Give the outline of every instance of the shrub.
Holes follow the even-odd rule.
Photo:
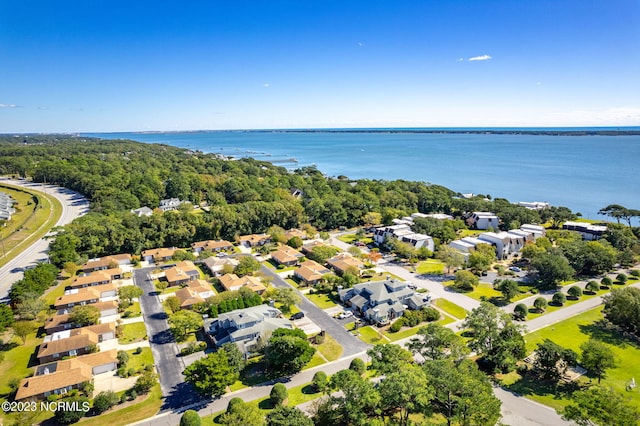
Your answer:
[[[597,281],[592,280],[586,283],[585,290],[590,292],[594,294],[598,292],[600,288],[600,286]]]
[[[625,284],[628,280],[627,274],[621,273],[616,276],[616,282],[621,284]]]
[[[528,309],[526,305],[523,303],[519,303],[521,304],[517,304],[514,308],[514,317],[519,320],[523,320],[526,319],[528,313]]]
[[[539,312],[543,312],[546,308],[548,304],[547,299],[543,297],[539,297],[535,299],[534,304],[534,308],[538,310]]]
[[[202,422],[200,417],[196,411],[192,410],[186,410],[181,417],[179,425],[182,426],[200,426]]]
[[[94,399],[93,405],[94,409],[98,414],[102,413],[106,411],[118,403],[120,399],[114,392],[110,391],[103,391],[98,394]]]
[[[582,296],[583,292],[581,288],[577,286],[572,286],[572,287],[568,289],[568,295],[572,298],[577,300],[578,299]]]
[[[226,412],[229,413],[234,411],[234,409],[241,407],[244,403],[243,399],[242,399],[238,397],[235,397],[230,400],[229,401]]]
[[[566,296],[564,293],[560,292],[556,292],[553,296],[552,298],[552,302],[557,305],[562,306],[566,301]]]
[[[613,282],[612,283],[612,279],[608,277],[605,277],[601,279],[601,285],[607,288],[611,286]]]
[[[405,323],[405,319],[404,317],[400,317],[394,322],[393,322],[389,328],[389,332],[393,333],[397,332],[403,327]]]
[[[424,320],[429,322],[436,321],[440,319],[440,312],[436,309],[431,307],[427,307],[422,309],[423,315]]]
[[[359,358],[354,358],[351,362],[349,366],[349,369],[361,375],[365,372],[366,368],[366,366],[363,360]]]
[[[286,386],[281,383],[276,383],[273,387],[270,393],[270,399],[274,406],[278,406],[283,404],[287,400],[288,396],[288,392]]]
[[[630,271],[630,275],[636,278],[640,278],[640,270],[636,269]]]
[[[328,385],[328,381],[326,373],[323,371],[317,371],[314,375],[312,381],[312,383],[315,388],[318,392],[324,392]]]
[[[134,353],[137,354],[141,354],[143,350],[142,351],[142,347],[137,347]]]

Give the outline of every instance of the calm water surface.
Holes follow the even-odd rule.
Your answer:
[[[169,133],[110,133],[84,134],[87,136],[130,139],[148,143],[160,143],[212,153],[218,153],[238,157],[248,156],[278,164],[291,169],[314,164],[324,173],[332,176],[345,175],[353,178],[417,180],[442,185],[462,193],[478,193],[507,198],[511,201],[546,201],[554,205],[563,205],[590,218],[604,218],[596,214],[599,209],[609,204],[620,204],[630,208],[640,209],[640,180],[638,176],[640,157],[640,136],[571,136],[398,133],[235,132]],[[286,161],[294,157],[298,162]]]

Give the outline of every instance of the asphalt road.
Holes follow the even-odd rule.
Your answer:
[[[43,192],[58,199],[62,206],[62,214],[55,226],[63,226],[89,211],[89,202],[83,195],[65,188],[55,186],[16,180],[6,179],[2,179],[3,183],[11,184],[16,186],[28,188],[35,191]],[[49,245],[49,241],[44,239],[39,239],[30,246],[25,249],[6,264],[0,268],[0,301],[5,299],[12,284],[23,277],[23,272],[26,267],[35,265],[48,259],[47,253]]]
[[[347,357],[365,351],[371,347],[347,331],[341,323],[327,314],[321,309],[304,297],[304,295],[294,288],[301,296],[301,302],[297,305],[305,314],[311,320],[340,344],[343,348],[343,352],[342,357]],[[273,277],[273,285],[277,287],[286,288],[293,288],[276,273],[262,265],[261,270],[262,273]]]
[[[200,402],[201,398],[190,384],[184,381],[183,371],[185,367],[182,358],[178,356],[179,350],[174,338],[169,329],[168,317],[163,308],[162,302],[158,296],[157,291],[149,274],[154,268],[137,269],[133,271],[134,284],[141,288],[144,292],[139,300],[153,356],[158,374],[164,401],[160,412],[177,410],[184,406]]]

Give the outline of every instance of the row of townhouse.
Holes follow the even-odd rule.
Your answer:
[[[426,247],[429,251],[434,251],[435,247],[433,238],[428,235],[413,232],[409,223],[403,219],[404,223],[400,223],[389,226],[377,228],[374,231],[374,240],[376,244],[380,245],[384,244],[387,239],[392,238],[409,244],[416,248]]]
[[[545,235],[545,230],[542,226],[536,225],[526,224],[517,229],[508,231],[496,232],[486,232],[481,234],[477,237],[466,237],[459,240],[452,241],[449,246],[465,254],[471,253],[478,244],[489,244],[495,247],[496,251],[496,257],[500,260],[505,259],[509,256],[520,251],[528,242],[532,242]]]
[[[13,206],[15,202],[12,197],[8,194],[4,192],[0,192],[0,220],[4,220],[6,221],[10,220],[12,216],[16,211]]]
[[[569,230],[577,232],[581,235],[583,240],[596,240],[602,237],[602,236],[607,230],[607,226],[581,222],[568,221],[563,224],[562,229]]]

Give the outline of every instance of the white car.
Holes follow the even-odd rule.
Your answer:
[[[349,318],[353,316],[353,312],[351,311],[345,311],[341,313],[338,316],[339,319],[344,319]]]

